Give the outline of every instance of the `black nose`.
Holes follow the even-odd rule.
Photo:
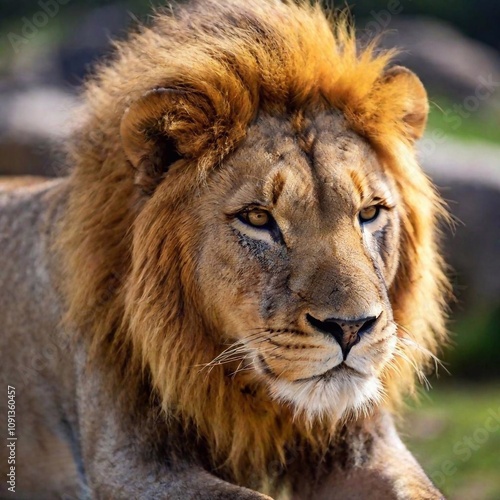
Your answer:
[[[308,314],[306,316],[308,322],[315,328],[323,333],[333,337],[337,341],[341,348],[344,360],[346,359],[352,347],[359,342],[361,336],[371,331],[379,318],[374,316],[352,320],[347,320],[335,318],[329,318],[323,321],[319,320]]]

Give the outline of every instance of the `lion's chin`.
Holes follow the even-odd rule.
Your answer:
[[[373,408],[381,401],[383,393],[382,384],[376,376],[358,376],[340,372],[326,377],[318,377],[291,382],[286,380],[276,379],[269,381],[269,388],[272,397],[281,403],[291,405],[298,417],[300,416],[311,422],[319,419],[337,421],[352,415],[356,417],[365,414],[369,414]]]

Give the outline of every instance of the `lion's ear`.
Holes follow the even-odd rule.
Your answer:
[[[136,171],[136,183],[144,193],[151,194],[160,182],[170,166],[183,157],[178,148],[175,132],[172,128],[175,111],[183,97],[183,92],[162,88],[149,91],[131,105],[122,118],[120,130],[121,138],[125,154]]]
[[[426,125],[429,108],[427,93],[421,81],[413,72],[406,68],[401,66],[395,66],[386,71],[384,78],[385,82],[390,84],[399,86],[404,96],[402,121],[405,123],[409,138],[414,141],[422,137]]]

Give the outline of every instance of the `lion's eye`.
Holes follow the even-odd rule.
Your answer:
[[[372,221],[376,219],[379,215],[381,210],[380,206],[372,205],[374,206],[367,207],[363,209],[359,212],[359,219],[362,224],[371,222]]]
[[[259,209],[254,209],[244,212],[240,216],[244,222],[254,227],[260,228],[264,228],[270,224],[272,220],[271,215],[267,211]]]

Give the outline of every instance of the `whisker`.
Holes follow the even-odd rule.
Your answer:
[[[211,361],[202,366],[209,365],[220,360],[229,355],[233,355],[241,351],[245,351],[248,347],[248,342],[253,342],[265,333],[267,332],[267,329],[263,329],[252,333],[252,334],[237,340],[229,345],[229,346],[220,353]]]
[[[257,349],[256,346],[245,342],[246,339],[239,339],[209,362],[204,364],[196,365],[201,367],[200,372],[208,368],[208,374],[216,366],[238,361],[243,362],[249,355],[254,354]],[[254,336],[252,342],[253,344],[261,342],[265,340],[264,336],[261,340]],[[272,347],[267,349],[259,349],[259,352],[265,352],[272,351],[276,348]],[[260,333],[261,335],[265,333],[268,334],[264,331]]]
[[[440,366],[447,374],[451,374],[442,361],[433,353],[428,349],[421,345],[412,338],[413,336],[410,331],[406,328],[396,323],[396,326],[410,337],[397,337],[398,341],[421,352],[432,359],[434,363],[436,373],[438,376],[438,370]]]
[[[437,374],[439,366],[444,369],[446,373],[450,374],[449,371],[441,360],[429,350],[411,339],[405,337],[398,339],[403,343],[418,350],[423,353],[430,357],[434,362],[436,372]]]
[[[238,369],[231,373],[230,376],[234,378],[237,374],[247,371],[251,371],[254,370],[254,367],[250,366],[246,366]]]
[[[237,368],[236,369],[231,375],[232,378],[233,376],[233,379],[236,374],[237,374],[241,367],[243,363],[244,359],[241,359],[240,363],[239,363]]]
[[[424,384],[428,391],[432,386],[423,371],[420,369],[415,361],[409,357],[409,353],[400,349],[399,346],[396,346],[395,352],[403,359],[409,363],[414,369],[420,382]]]

